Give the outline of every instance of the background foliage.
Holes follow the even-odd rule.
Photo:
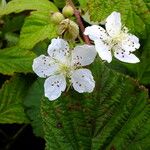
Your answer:
[[[46,142],[45,149],[50,150],[106,150],[150,150],[150,107],[149,100],[150,76],[150,63],[149,59],[150,55],[150,0],[136,0],[132,1],[128,0],[87,0],[74,0],[76,7],[80,9],[83,15],[87,14],[84,18],[85,25],[95,22],[101,24],[106,17],[113,11],[117,11],[121,13],[123,23],[136,35],[140,38],[141,47],[137,53],[141,61],[139,64],[127,64],[119,62],[114,59],[111,64],[101,62],[99,58],[90,67],[93,73],[96,84],[96,88],[92,94],[80,94],[70,89],[69,92],[65,93],[56,101],[51,102],[43,96],[43,86],[44,80],[36,77],[32,71],[32,63],[33,59],[42,53],[46,53],[47,46],[52,38],[57,37],[57,26],[51,21],[51,12],[55,12],[61,10],[65,4],[65,0],[56,0],[52,1],[46,0],[13,0],[7,1],[1,0],[0,9],[0,79],[7,78],[5,82],[1,80],[0,101],[0,123],[4,124],[8,123],[31,124],[35,135],[44,138]]]

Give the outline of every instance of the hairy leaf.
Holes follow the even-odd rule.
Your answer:
[[[49,10],[54,11],[54,10],[56,11],[57,9],[53,3],[47,0],[13,0],[9,2],[8,3],[5,8],[6,9],[0,9],[0,16],[3,15],[7,15],[11,13],[17,13],[21,12],[25,10],[32,10],[47,11],[51,11]]]
[[[23,99],[25,96],[29,86],[30,85],[28,81],[27,83],[27,78],[25,77],[15,76],[13,77],[12,77],[10,81],[6,81],[3,86],[1,90],[0,91],[0,123],[25,123],[29,122],[27,116],[26,118],[26,114],[24,112],[23,103]]]
[[[66,149],[73,150],[79,150],[83,149],[90,150],[108,150],[112,149],[123,150],[127,148],[136,147],[140,149],[150,148],[150,145],[147,141],[150,140],[150,136],[146,133],[150,133],[150,128],[147,122],[150,114],[150,110],[148,100],[148,95],[146,90],[144,87],[140,86],[133,80],[128,77],[122,75],[110,70],[102,64],[98,63],[98,65],[94,64],[92,68],[96,82],[96,87],[94,92],[90,94],[81,94],[74,92],[70,91],[62,95],[58,100],[50,102],[45,97],[42,101],[41,110],[42,114],[44,131],[45,131],[46,147],[47,150],[52,149],[50,150],[57,149],[62,150]],[[147,132],[143,133],[141,128],[146,128],[145,124],[147,124]],[[142,140],[146,137],[146,141]]]
[[[14,47],[7,48],[0,50],[0,73],[5,74],[11,75],[12,74],[15,72],[22,72],[26,73],[28,72],[32,72],[32,66],[31,68],[33,59],[35,56],[35,54],[33,52],[22,49],[20,49],[20,48],[16,46]]]

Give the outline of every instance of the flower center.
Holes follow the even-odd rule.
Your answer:
[[[113,47],[117,44],[121,42],[122,40],[126,38],[126,34],[122,32],[121,33],[117,35],[106,42],[112,47]]]
[[[70,76],[70,72],[72,69],[70,65],[61,63],[59,65],[59,73],[61,73],[65,76],[69,77]]]
[[[110,46],[113,51],[113,47],[114,47],[120,43],[125,39],[126,39],[128,30],[125,26],[124,28],[122,28],[121,32],[115,36],[110,38],[106,41],[106,44]]]

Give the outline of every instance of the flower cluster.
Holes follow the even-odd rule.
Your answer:
[[[49,100],[53,100],[57,99],[66,88],[67,83],[73,87],[77,91],[80,93],[87,92],[91,92],[94,90],[95,84],[91,71],[88,69],[81,68],[84,66],[91,64],[94,60],[96,56],[97,52],[102,60],[104,60],[110,63],[112,60],[112,54],[121,61],[131,63],[136,63],[140,60],[131,52],[133,52],[140,47],[139,40],[137,37],[129,33],[127,28],[122,26],[121,22],[120,13],[114,12],[106,19],[105,28],[107,29],[101,28],[103,27],[97,25],[93,25],[89,27],[86,27],[84,34],[89,36],[90,39],[94,41],[95,46],[93,45],[88,45],[76,46],[73,50],[69,49],[69,45],[68,42],[61,38],[53,39],[51,43],[48,47],[48,56],[42,55],[34,59],[32,67],[34,72],[41,78],[46,78],[44,85],[45,95]]]

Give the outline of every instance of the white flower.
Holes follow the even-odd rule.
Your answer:
[[[89,36],[90,39],[94,41],[95,45],[95,47],[98,53],[102,60],[105,60],[110,63],[112,60],[112,54],[118,59],[121,61],[131,63],[138,63],[140,60],[133,54],[131,53],[133,52],[140,47],[139,40],[136,36],[129,33],[127,28],[122,26],[121,21],[120,13],[116,12],[114,12],[109,16],[107,17],[105,27],[106,29],[103,28],[97,25],[93,25],[89,27],[86,27],[84,34]]]
[[[91,71],[87,69],[82,69],[81,66],[85,66],[91,64],[94,60],[96,56],[96,51],[94,47],[95,46],[84,45],[80,46],[76,46],[73,50],[69,50],[69,46],[67,42],[65,40],[57,38],[58,39],[52,39],[52,41],[48,48],[48,56],[42,55],[34,59],[32,67],[34,72],[40,77],[45,78],[47,78],[44,84],[45,96],[49,98],[49,100],[53,100],[57,99],[66,88],[66,76],[69,80],[68,81],[73,85],[74,89],[80,93],[87,92],[92,92],[95,86],[95,82],[92,75]]]

